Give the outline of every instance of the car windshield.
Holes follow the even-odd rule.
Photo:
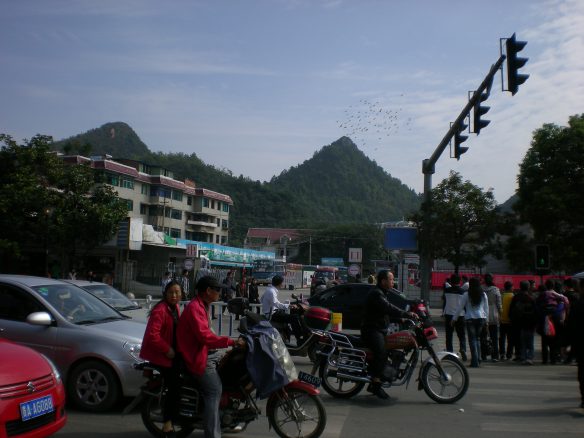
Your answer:
[[[80,286],[84,289],[113,307],[117,310],[131,310],[141,308],[137,304],[129,299],[118,290],[106,284],[93,284],[87,285]]]
[[[33,289],[49,302],[55,311],[74,324],[81,324],[98,323],[118,319],[124,319],[124,317],[112,308],[86,291],[76,286],[69,284],[50,284],[52,285],[34,286]]]
[[[334,273],[332,272],[326,271],[319,271],[321,272],[316,272],[315,277],[321,279],[329,279],[329,280],[334,278]]]

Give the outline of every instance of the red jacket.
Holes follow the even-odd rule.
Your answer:
[[[172,367],[172,360],[166,356],[167,353],[172,346],[173,332],[173,318],[168,305],[164,302],[157,304],[152,310],[147,325],[144,336],[140,353],[140,357],[156,365],[167,367]],[[177,303],[176,309],[180,316],[180,310]]]
[[[235,344],[234,340],[225,336],[218,336],[212,332],[209,326],[209,319],[208,310],[201,298],[197,296],[188,304],[180,318],[177,334],[177,346],[188,369],[193,375],[202,375],[206,367],[208,353],[209,349],[213,349],[226,348]]]

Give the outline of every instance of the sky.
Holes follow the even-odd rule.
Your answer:
[[[206,163],[262,182],[311,158],[318,149],[348,135],[366,155],[418,193],[423,191],[422,161],[430,157],[468,100],[468,91],[476,89],[500,55],[500,40],[516,33],[518,40],[529,42],[520,55],[530,59],[521,72],[531,75],[515,96],[502,91],[501,74],[497,74],[488,100],[490,125],[463,143],[470,148],[458,161],[449,157],[448,147],[437,162],[432,181],[434,187],[453,170],[484,190],[491,190],[500,204],[514,194],[519,165],[530,146],[533,132],[547,122],[565,126],[570,115],[584,113],[584,1],[578,0],[385,0],[203,0],[50,0],[3,0],[0,20],[0,131],[20,142],[42,133],[60,140],[118,120],[129,124],[152,151],[194,153]]]

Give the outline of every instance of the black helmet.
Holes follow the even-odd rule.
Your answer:
[[[275,275],[272,279],[272,285],[274,286],[278,286],[282,284],[284,280],[283,281],[283,277],[279,275]]]

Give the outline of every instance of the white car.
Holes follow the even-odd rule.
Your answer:
[[[1,274],[0,279],[0,336],[16,343],[30,347],[48,357],[57,367],[64,379],[68,400],[85,410],[96,411],[110,410],[123,396],[137,396],[143,381],[141,373],[133,368],[134,364],[142,361],[139,355],[146,326],[144,322],[133,321],[86,291],[72,284],[48,278]]]
[[[142,308],[137,302],[131,300],[125,295],[113,287],[107,284],[99,282],[92,282],[84,280],[62,280],[75,285],[89,292],[93,295],[107,303],[121,313],[135,320],[147,323],[148,311]]]

